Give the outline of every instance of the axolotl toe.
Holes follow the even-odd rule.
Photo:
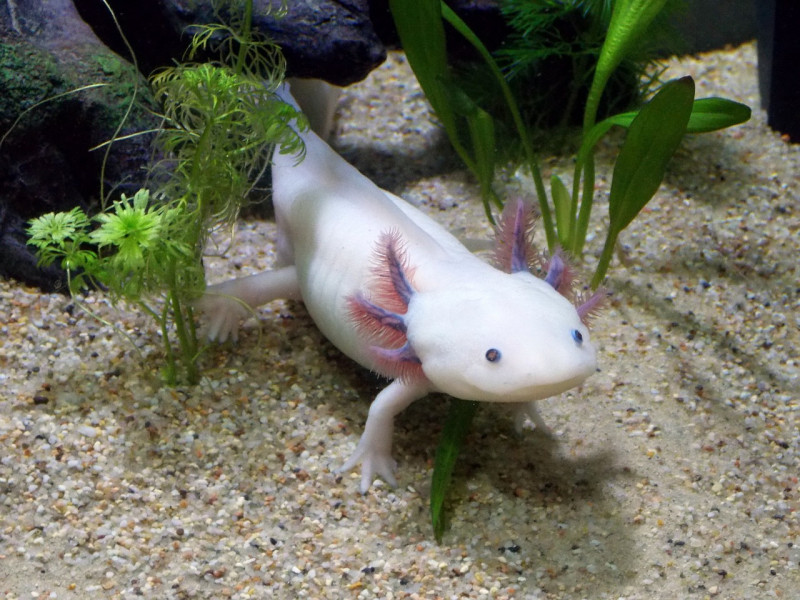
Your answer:
[[[534,276],[529,267],[538,260],[530,244],[531,208],[522,201],[510,201],[500,218],[493,266],[469,252],[455,237],[415,207],[377,186],[345,161],[312,131],[302,133],[307,153],[302,161],[276,152],[272,169],[274,203],[281,244],[281,264],[274,270],[208,287],[198,306],[207,313],[210,337],[223,340],[235,336],[239,321],[251,308],[278,298],[301,298],[319,329],[341,351],[360,364],[392,380],[371,403],[365,429],[355,451],[341,471],[361,465],[361,489],[364,493],[378,475],[393,485],[395,465],[391,452],[394,417],[412,402],[434,391],[469,400],[513,403],[538,426],[543,425],[532,403],[582,384],[596,369],[596,353],[585,321],[600,301],[598,293],[575,306],[568,298],[572,287],[570,270],[558,253],[549,259],[544,279]],[[294,102],[286,87],[279,92],[288,102]]]

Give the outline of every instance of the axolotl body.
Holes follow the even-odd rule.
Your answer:
[[[596,370],[596,355],[584,319],[596,303],[593,298],[576,308],[562,293],[568,285],[568,270],[558,254],[550,259],[546,278],[538,278],[529,271],[532,251],[528,242],[530,208],[523,202],[510,202],[502,216],[498,237],[500,269],[483,262],[440,225],[401,198],[381,189],[337,154],[315,132],[304,132],[305,156],[302,160],[276,152],[272,169],[274,209],[279,232],[277,269],[211,286],[199,305],[207,313],[209,337],[223,341],[236,335],[239,321],[254,307],[278,298],[301,299],[318,328],[336,347],[359,364],[392,380],[373,400],[359,445],[342,470],[362,464],[361,489],[365,493],[377,475],[393,485],[395,465],[391,452],[394,417],[413,401],[434,391],[468,400],[515,403],[519,417],[529,416],[537,426],[544,426],[532,403],[577,386]],[[287,101],[294,101],[286,88],[281,93]]]

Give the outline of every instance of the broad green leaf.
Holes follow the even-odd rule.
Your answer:
[[[618,235],[635,217],[648,202],[661,184],[667,164],[685,133],[693,105],[694,83],[690,76],[666,83],[660,90],[640,111],[630,125],[626,139],[621,149],[615,165],[609,198],[609,227],[603,249],[590,285],[595,290],[602,281],[611,262]]]
[[[431,485],[430,506],[432,523],[436,540],[440,542],[446,526],[443,510],[444,502],[451,478],[455,463],[477,409],[478,402],[452,398],[449,413],[437,448]]]
[[[686,131],[692,134],[705,133],[737,125],[747,121],[751,115],[751,109],[746,105],[722,98],[711,97],[694,100]],[[614,126],[629,127],[640,112],[638,110],[613,115],[594,125],[584,136],[576,158],[576,173],[581,169],[599,141]]]
[[[492,220],[490,203],[495,202],[501,209],[502,203],[491,188],[494,175],[494,128],[490,115],[478,107],[462,92],[454,87],[449,72],[442,12],[449,9],[438,0],[390,0],[390,7],[401,42],[409,62],[425,94],[445,129],[451,143],[467,167],[479,181],[487,217]],[[460,118],[466,119],[466,126],[469,131],[471,148],[467,149],[460,134],[465,124]],[[481,44],[465,25],[461,31],[473,43]]]
[[[496,198],[491,187],[494,176],[495,164],[495,136],[494,123],[492,117],[472,100],[465,92],[455,85],[451,85],[447,89],[451,105],[456,115],[466,120],[473,152],[474,164],[474,172],[481,186],[481,195],[484,202],[487,215],[491,215],[490,199]],[[502,208],[501,202],[498,208]]]
[[[704,133],[726,128],[746,122],[751,117],[751,109],[746,105],[723,98],[710,97],[696,100],[693,105],[687,128],[687,133]]]
[[[694,134],[711,132],[740,124],[750,119],[751,109],[746,105],[723,98],[711,97],[694,100],[692,110],[685,133]],[[636,110],[618,114],[607,118],[593,126],[591,130],[585,135],[577,156],[578,163],[583,164],[586,158],[595,146],[611,127],[616,126],[628,128],[640,112]]]
[[[487,214],[492,213],[487,201],[494,196],[491,186],[494,176],[495,164],[495,139],[494,124],[490,114],[476,106],[477,110],[467,118],[474,154],[478,178],[482,189],[482,196]],[[502,202],[498,207],[502,208]]]
[[[692,110],[687,126],[686,133],[694,134],[711,132],[740,124],[746,122],[751,117],[751,109],[746,105],[724,98],[711,97],[694,100]],[[640,111],[636,110],[611,116],[594,125],[585,136],[578,154],[579,160],[587,155],[612,126],[629,127]]]
[[[554,205],[557,230],[559,241],[562,247],[566,248],[570,248],[571,200],[569,192],[563,182],[556,174],[551,176],[551,193]]]
[[[626,227],[652,197],[660,185],[668,162],[674,153],[685,133],[693,105],[694,83],[690,76],[666,83],[660,90],[640,111],[631,124],[625,141],[621,149],[615,165],[609,198],[610,235],[616,234]]]

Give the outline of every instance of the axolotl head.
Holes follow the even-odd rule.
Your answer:
[[[382,291],[374,301],[359,294],[351,299],[351,312],[356,320],[378,337],[372,348],[376,370],[388,376],[405,378],[424,377],[438,390],[462,399],[503,402],[520,402],[545,398],[579,385],[596,370],[596,355],[585,320],[600,301],[600,294],[575,307],[563,294],[569,286],[569,270],[558,253],[550,259],[546,278],[541,279],[529,273],[528,234],[522,206],[519,213],[508,217],[498,233],[502,271],[484,264],[447,282],[420,290],[414,287],[412,269],[403,253],[399,236],[388,234],[384,237],[380,254]]]
[[[505,402],[536,400],[558,394],[581,383],[596,370],[596,352],[590,340],[589,332],[574,306],[547,283],[528,273],[507,274],[497,271],[497,276],[481,278],[480,284],[432,292],[415,294],[410,300],[405,317],[408,343],[418,358],[423,375],[439,390],[462,399]]]

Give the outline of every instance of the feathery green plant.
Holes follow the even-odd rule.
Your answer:
[[[529,134],[542,138],[542,129],[562,128],[581,123],[582,111],[590,86],[594,69],[610,22],[613,4],[612,0],[501,0],[499,7],[510,31],[493,55],[515,96]],[[646,35],[630,48],[610,79],[603,95],[602,108],[605,116],[631,107],[652,89],[657,80],[659,69],[653,69],[658,51],[672,41],[671,30],[665,19],[658,18],[649,28]],[[456,80],[477,103],[493,115],[497,121],[498,132],[506,132],[504,138],[509,150],[514,150],[514,128],[496,82],[484,64],[468,61],[455,64]],[[679,0],[668,0],[669,13]]]
[[[474,46],[497,80],[515,126],[536,191],[549,251],[559,245],[576,260],[582,256],[593,201],[594,185],[594,147],[612,126],[621,126],[629,130],[615,164],[609,200],[609,226],[599,262],[591,282],[591,288],[597,288],[605,277],[618,236],[655,194],[663,178],[667,164],[685,134],[712,131],[744,122],[750,117],[750,109],[742,104],[719,98],[694,99],[694,83],[690,76],[668,82],[640,109],[596,122],[600,99],[613,73],[664,6],[666,0],[614,0],[609,23],[593,74],[584,111],[582,142],[576,160],[571,192],[557,174],[551,177],[551,195],[549,199],[516,99],[494,58],[467,25],[442,0],[392,0],[389,5],[410,64],[455,147],[469,168],[478,177],[487,214],[491,220],[492,204],[502,204],[492,190],[493,163],[476,168],[479,156],[493,156],[493,148],[479,147],[494,141],[491,136],[472,136],[472,154],[459,147],[458,125],[455,115],[463,114],[461,96],[467,95],[456,89],[447,64],[444,31],[441,22],[446,21]],[[440,540],[443,530],[442,510],[453,467],[474,412],[474,405],[453,398],[435,461],[431,494],[431,511],[435,536]],[[467,114],[480,116],[483,131],[493,131],[492,116],[477,105]]]
[[[161,330],[165,356],[164,378],[171,385],[181,379],[193,384],[199,380],[198,360],[201,348],[195,327],[192,303],[206,290],[202,257],[211,231],[231,224],[255,182],[269,164],[270,149],[278,143],[284,153],[303,154],[303,143],[289,123],[295,120],[303,126],[304,118],[274,93],[286,70],[278,47],[251,30],[253,0],[230,2],[231,24],[197,25],[186,62],[156,72],[150,80],[154,95],[162,104],[164,125],[156,136],[156,147],[164,157],[152,168],[152,191],[142,188],[132,199],[124,196],[91,219],[78,208],[66,213],[44,215],[30,222],[30,243],[37,247],[40,264],[58,262],[66,270],[73,297],[88,285],[105,289],[113,302],[124,301],[136,306],[154,318]],[[191,62],[199,51],[218,51],[219,61],[199,63]]]

